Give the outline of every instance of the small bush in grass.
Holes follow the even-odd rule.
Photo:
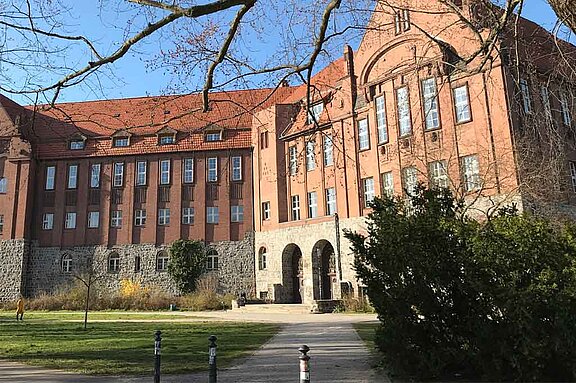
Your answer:
[[[365,297],[355,297],[351,294],[345,294],[342,298],[341,302],[336,311],[341,312],[367,313],[374,313],[375,311],[368,301]]]
[[[231,294],[224,295],[219,293],[219,285],[217,276],[212,274],[208,274],[199,278],[196,283],[196,288],[194,292],[183,296],[179,298],[179,306],[182,308],[194,311],[206,311],[230,309],[232,300],[236,298]]]

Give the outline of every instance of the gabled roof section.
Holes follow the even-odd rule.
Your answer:
[[[156,132],[156,135],[163,135],[176,134],[177,132],[178,131],[168,126],[165,126]]]
[[[21,128],[22,125],[21,120],[26,118],[28,113],[26,109],[13,101],[2,95],[0,95],[0,136],[7,137],[18,136],[24,133]]]
[[[126,129],[121,129],[116,131],[110,136],[113,137],[131,137],[132,135],[132,133]]]

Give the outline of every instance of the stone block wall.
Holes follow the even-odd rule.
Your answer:
[[[24,270],[28,256],[29,246],[25,240],[0,240],[0,247],[0,301],[9,301],[16,300],[20,294],[24,292]]]

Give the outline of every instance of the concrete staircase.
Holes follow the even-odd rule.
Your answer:
[[[233,311],[241,312],[266,313],[294,314],[307,314],[311,312],[311,306],[307,304],[247,304],[241,307],[236,307],[233,303]]]

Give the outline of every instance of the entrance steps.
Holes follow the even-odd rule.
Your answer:
[[[307,304],[246,304],[245,306],[239,307],[233,304],[232,306],[234,311],[243,312],[266,313],[294,314],[307,314],[311,312],[311,306]]]

